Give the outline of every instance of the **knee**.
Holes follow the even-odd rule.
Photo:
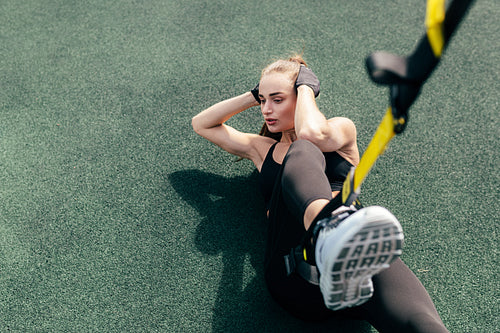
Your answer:
[[[288,151],[289,153],[298,151],[307,152],[321,152],[319,148],[311,142],[307,140],[302,139],[294,141],[291,145]]]
[[[289,148],[285,157],[284,162],[286,162],[291,159],[298,160],[305,163],[305,162],[309,161],[311,162],[316,160],[320,161],[324,159],[324,157],[320,149],[315,145],[311,142],[307,140],[297,140],[292,143]]]
[[[283,169],[282,186],[286,186],[289,182],[290,179],[296,180],[303,177],[304,173],[317,175],[325,171],[326,165],[325,157],[319,148],[308,140],[297,140],[291,144],[283,162]]]
[[[305,140],[297,140],[292,143],[289,148],[283,162],[285,169],[296,168],[303,168],[307,166],[320,166],[323,170],[326,165],[324,156],[320,149],[315,145],[309,141]]]

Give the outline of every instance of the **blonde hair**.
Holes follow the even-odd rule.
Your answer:
[[[263,69],[261,75],[261,79],[265,74],[276,73],[288,74],[290,79],[294,84],[297,78],[301,65],[307,66],[305,61],[302,57],[302,55],[296,55],[292,56],[287,59],[281,59],[274,62],[270,64]]]
[[[301,54],[296,54],[286,59],[281,59],[274,62],[270,64],[263,69],[261,74],[261,78],[268,74],[274,73],[278,73],[287,74],[292,84],[295,84],[301,65],[307,66],[307,65]],[[274,133],[270,132],[268,128],[266,123],[264,123],[259,134],[259,135],[269,137],[274,139],[278,141],[281,139],[282,133]]]

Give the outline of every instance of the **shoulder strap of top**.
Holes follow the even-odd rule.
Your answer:
[[[272,156],[276,146],[278,142],[275,142],[269,149],[266,155],[266,160],[270,158],[272,159]]]
[[[268,152],[269,153],[275,152],[274,151],[274,150],[276,146],[279,142],[280,141],[278,141],[274,143],[270,148]]]

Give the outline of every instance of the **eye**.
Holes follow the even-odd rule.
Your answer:
[[[281,98],[277,98],[273,100],[275,103],[279,103],[283,101],[282,100]]]

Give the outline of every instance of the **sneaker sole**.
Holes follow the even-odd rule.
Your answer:
[[[336,228],[335,232],[341,235],[335,242],[335,244],[327,255],[325,265],[326,274],[320,275],[320,287],[324,297],[325,304],[329,309],[334,310],[361,305],[370,299],[373,294],[372,276],[389,267],[391,262],[401,255],[404,236],[399,222],[387,209],[377,206],[371,206],[360,210],[350,216]]]

